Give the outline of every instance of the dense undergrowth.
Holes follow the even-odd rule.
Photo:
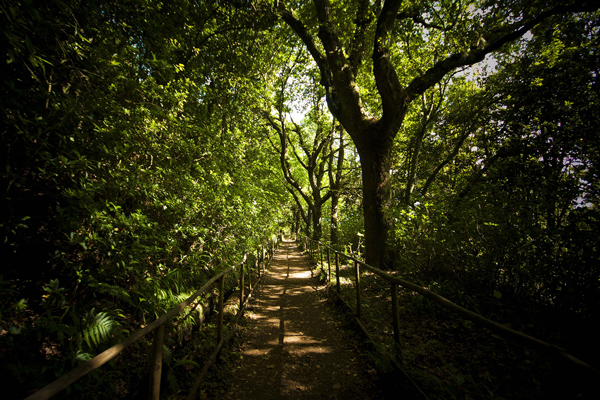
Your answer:
[[[376,342],[368,345],[382,348],[396,356],[410,376],[430,399],[485,399],[594,398],[593,377],[563,360],[550,357],[502,337],[459,317],[420,295],[401,289],[399,295],[401,351],[393,340],[390,284],[370,272],[362,272],[361,277],[361,321]],[[575,356],[594,366],[599,349],[589,328],[589,320],[575,313],[562,314],[552,307],[540,307],[539,303],[526,303],[503,297],[498,291],[475,290],[469,293],[451,281],[441,283],[412,276],[413,280],[459,305],[504,325],[565,348]],[[356,303],[355,274],[353,265],[345,263],[340,269],[341,295],[352,308]],[[393,366],[373,350],[370,360],[381,374],[393,374]],[[320,266],[314,270],[325,284],[327,273],[327,263],[322,274]],[[333,262],[331,290],[335,290],[335,266]],[[336,296],[331,292],[331,299],[335,302]],[[352,319],[354,310],[347,315]]]
[[[212,18],[209,5],[180,2],[161,4],[86,2],[28,2],[1,2],[0,31],[6,43],[1,60],[0,208],[0,376],[18,398],[40,388],[134,332],[193,293],[221,269],[239,262],[246,251],[254,254],[269,241],[284,217],[285,189],[270,177],[277,169],[276,159],[266,151],[246,106],[252,102],[254,76],[261,68],[222,69],[220,58],[231,60],[242,55],[224,44],[241,32],[215,37],[209,45],[224,48],[218,57],[190,47],[187,35],[211,36],[219,23],[196,26],[191,18]],[[147,339],[133,346],[126,354],[63,392],[62,397],[80,398],[82,393],[96,393],[100,398],[130,396],[135,380],[147,366]],[[203,295],[199,307],[203,315],[213,308],[213,294]],[[167,362],[175,371],[190,364],[176,355]],[[190,322],[184,322],[169,337],[172,342]],[[235,288],[237,278],[235,273],[227,281],[228,290]]]

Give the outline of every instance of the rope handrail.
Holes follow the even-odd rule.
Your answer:
[[[396,284],[418,293],[442,306],[442,307],[459,315],[465,319],[469,320],[499,334],[510,338],[526,346],[554,355],[559,356],[595,374],[600,376],[600,370],[590,365],[570,354],[565,349],[553,344],[545,342],[541,340],[516,330],[512,329],[488,319],[476,313],[466,309],[456,304],[436,293],[419,285],[395,276],[372,266],[352,256],[339,251],[328,245],[305,236],[303,237],[325,247],[339,255],[343,256],[353,261],[362,267],[377,275],[392,284]]]
[[[114,345],[93,358],[81,364],[31,395],[25,398],[25,400],[47,400],[54,396],[81,378],[100,367],[121,353],[128,347],[156,329],[164,326],[165,323],[178,314],[193,302],[197,298],[206,291],[217,281],[240,266],[243,268],[247,256],[245,254],[241,262],[225,269],[214,276],[192,295],[152,322],[143,328],[135,332],[119,343]],[[159,334],[160,340],[156,338],[157,334],[155,332],[155,345],[159,340],[160,346],[152,346],[161,348],[154,350],[159,352],[162,359],[162,334]],[[273,243],[267,247],[269,262],[273,255],[275,244]],[[161,386],[157,386],[153,393],[149,393],[149,398],[158,398],[158,392]],[[243,296],[243,278],[241,282]],[[220,298],[223,294],[223,290],[220,290]],[[157,373],[160,377],[160,366]],[[241,299],[241,306],[245,302]],[[243,277],[243,269],[241,275]]]

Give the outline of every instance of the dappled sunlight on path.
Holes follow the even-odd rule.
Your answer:
[[[282,399],[289,398],[334,399],[369,399],[376,398],[373,381],[375,377],[374,371],[368,367],[358,338],[351,332],[340,328],[339,318],[334,319],[334,309],[326,305],[315,278],[311,277],[310,267],[306,258],[302,256],[294,242],[284,241],[276,253],[273,263],[260,288],[247,319],[246,341],[240,350],[241,358],[232,365],[232,384],[225,398],[230,399]]]

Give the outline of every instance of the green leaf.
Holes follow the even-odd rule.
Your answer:
[[[85,323],[86,328],[84,329],[83,334],[84,339],[90,348],[96,348],[101,342],[109,340],[111,332],[120,325],[115,321],[113,320],[111,316],[104,312],[100,312],[94,315],[95,310],[93,308],[87,315]]]

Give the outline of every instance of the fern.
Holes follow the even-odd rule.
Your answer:
[[[83,361],[87,361],[93,358],[93,355],[88,353],[86,353],[80,350],[77,350],[75,357],[76,360]]]
[[[89,286],[94,287],[99,293],[103,294],[107,294],[116,299],[127,303],[132,305],[132,301],[130,295],[126,290],[121,287],[101,282],[97,282],[99,283],[94,283]]]
[[[163,359],[166,364],[169,364],[171,360],[172,357],[172,353],[170,349],[165,345],[163,345]]]
[[[111,338],[111,334],[119,325],[110,315],[104,312],[95,313],[95,309],[93,309],[85,315],[86,316],[84,325],[85,327],[82,333],[84,339],[90,348],[97,347],[101,342],[106,341]]]
[[[172,392],[177,392],[179,388],[179,384],[178,383],[177,378],[174,373],[170,370],[167,373],[167,380],[169,384],[169,387]]]

